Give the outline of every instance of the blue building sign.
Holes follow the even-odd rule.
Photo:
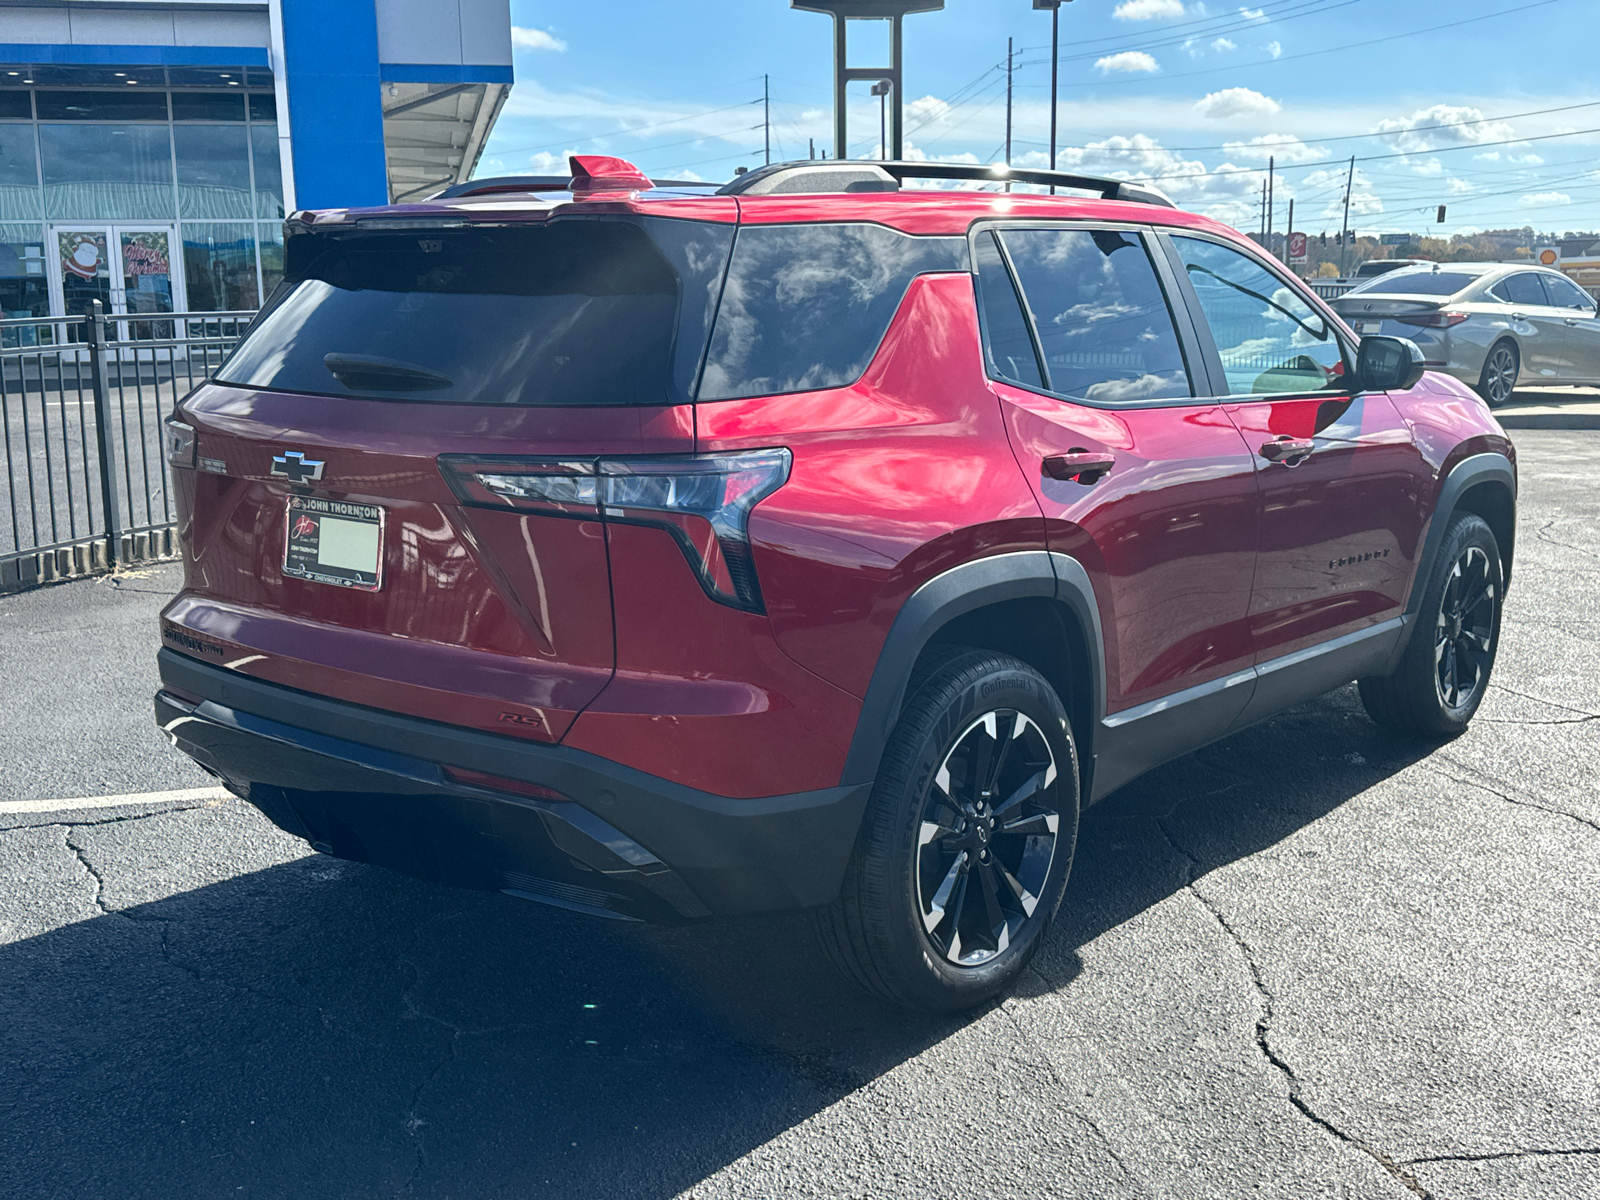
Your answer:
[[[96,298],[111,312],[232,311],[257,307],[282,275],[282,219],[296,209],[370,205],[420,199],[470,176],[513,82],[509,0],[103,0],[90,6],[42,0],[5,5],[0,40],[0,317],[77,313]]]

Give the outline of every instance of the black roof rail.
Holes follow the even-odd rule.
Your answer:
[[[970,164],[915,161],[837,160],[829,159],[778,163],[753,170],[718,189],[720,194],[766,194],[790,192],[891,190],[907,178],[961,180],[992,183],[1016,182],[1093,191],[1108,199],[1175,207],[1171,199],[1154,186],[1124,180],[1043,169],[1008,167],[1003,164]]]
[[[532,192],[563,192],[571,190],[572,177],[565,175],[518,175],[475,179],[456,184],[432,195],[428,200],[441,200],[499,193]],[[701,181],[654,179],[650,182],[655,187],[716,187],[718,184]]]

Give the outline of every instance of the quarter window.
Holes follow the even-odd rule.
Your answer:
[[[976,239],[975,262],[977,269],[977,285],[983,307],[985,347],[992,375],[997,378],[1043,389],[1044,384],[1027,321],[1008,270],[992,232],[984,232]]]
[[[1173,238],[1220,354],[1229,395],[1301,393],[1341,387],[1345,374],[1344,354],[1333,327],[1300,295],[1249,256],[1221,244],[1191,237],[1177,236]]]
[[[1060,228],[1005,229],[1001,236],[1016,272],[1043,356],[1047,388],[1054,393],[1095,403],[1111,404],[1183,397],[1193,394],[1173,319],[1142,239],[1135,233]]]

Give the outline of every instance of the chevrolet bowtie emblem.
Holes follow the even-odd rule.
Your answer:
[[[321,480],[324,465],[323,461],[306,459],[301,451],[289,451],[284,454],[272,457],[271,475],[286,478],[295,483]]]

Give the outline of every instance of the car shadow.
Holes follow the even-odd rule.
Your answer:
[[[64,926],[0,949],[0,1195],[344,1197],[379,1193],[487,1197],[673,1196],[950,1035],[970,1019],[917,1018],[858,993],[822,963],[801,914],[666,929],[599,920],[504,897],[436,887],[313,854]],[[1428,751],[1382,738],[1347,688],[1139,779],[1086,815],[1068,898],[1039,963],[1052,985],[1064,985],[1079,968],[1076,948],[1181,889],[1192,877],[1273,845]],[[81,836],[89,862],[109,880],[117,874]],[[181,843],[138,865],[160,876],[162,853],[181,853]]]

